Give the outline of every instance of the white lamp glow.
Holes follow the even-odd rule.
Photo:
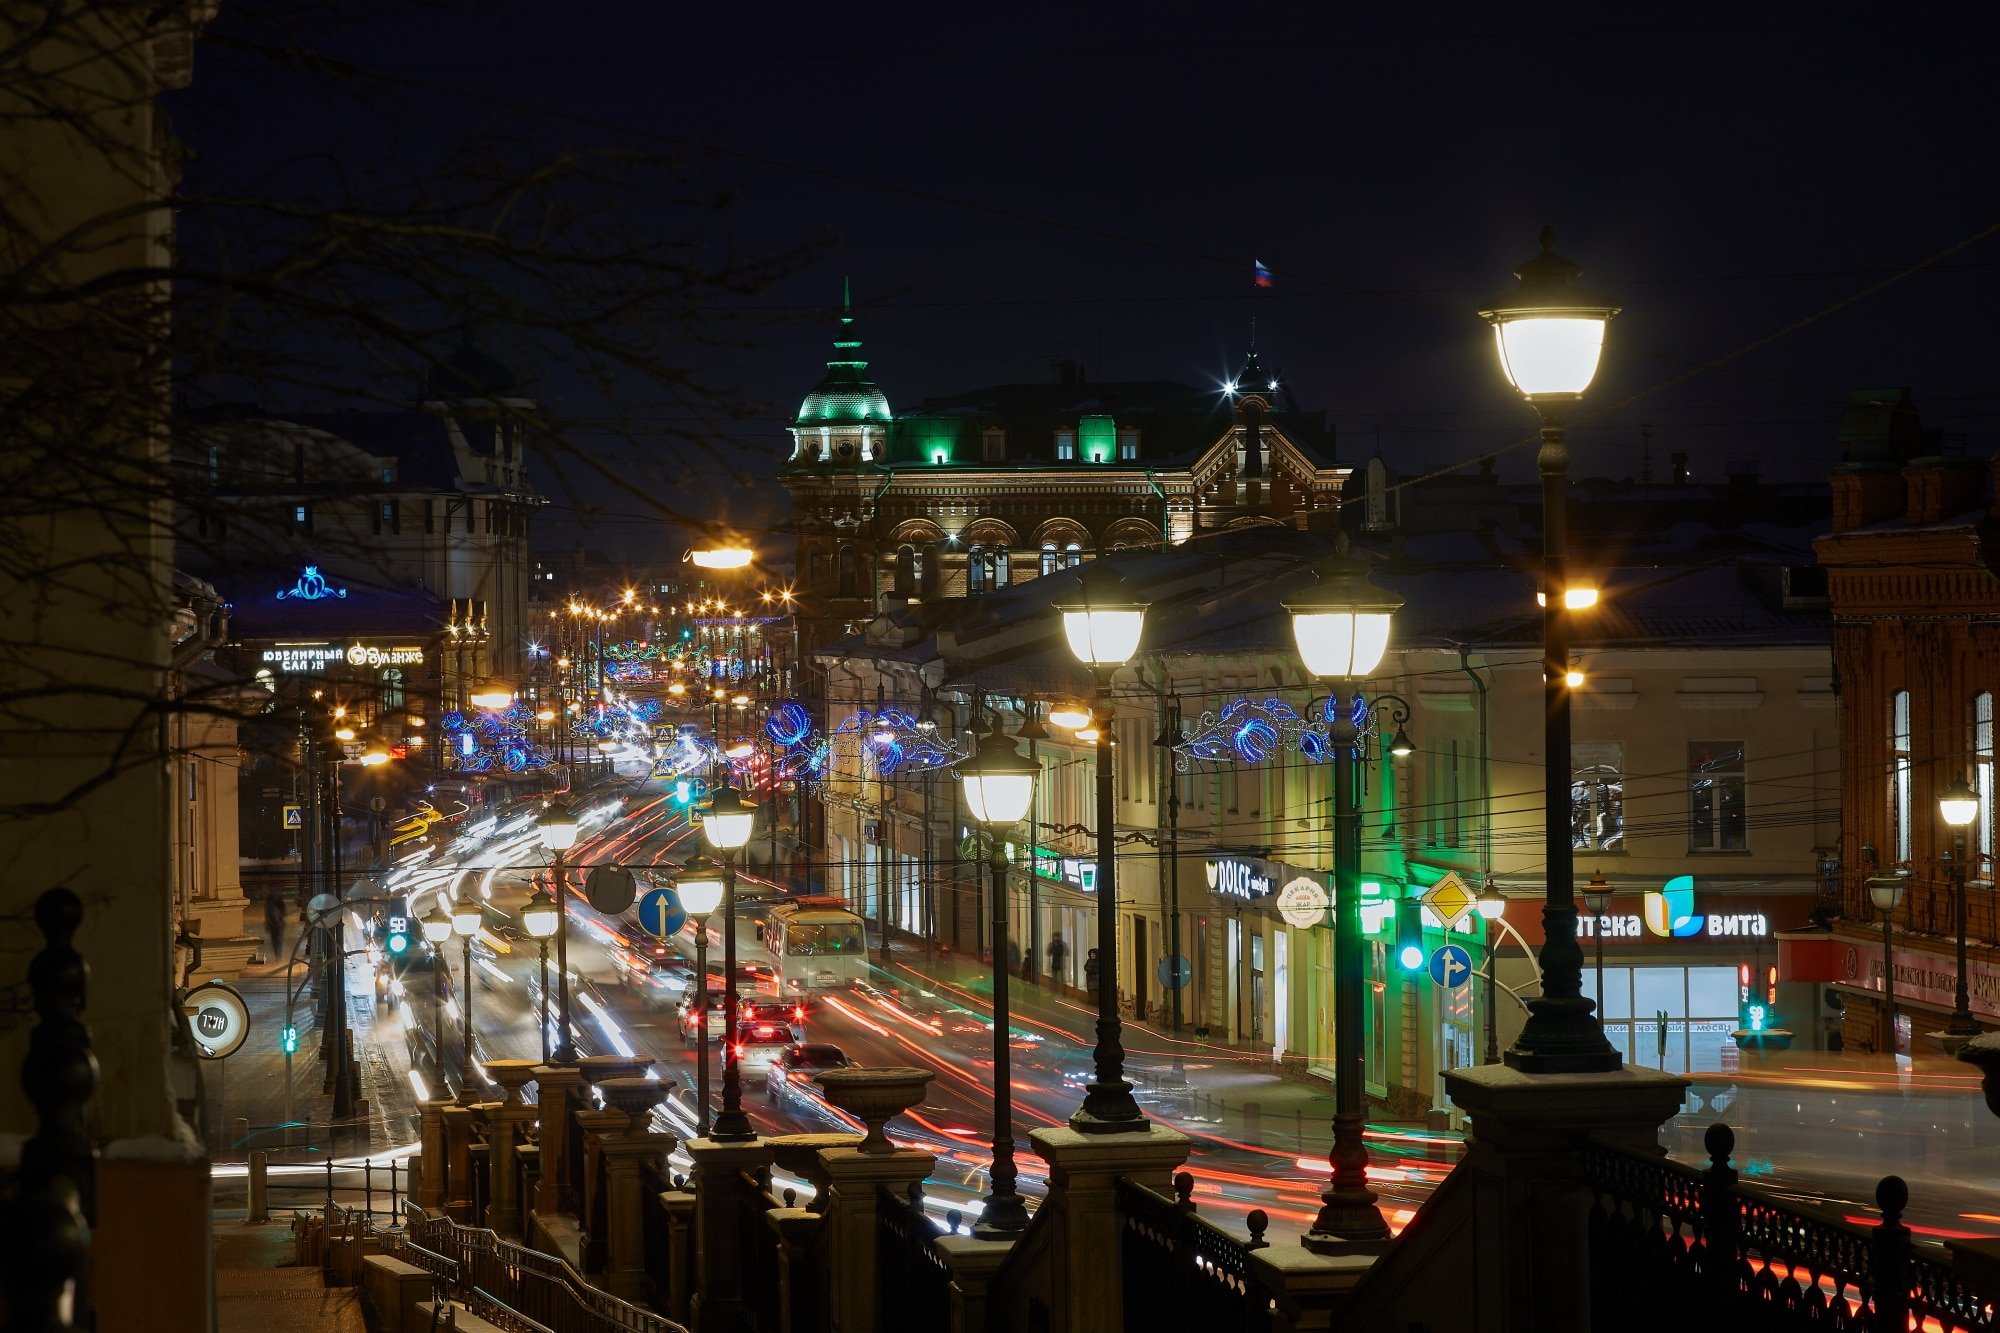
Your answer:
[[[980,740],[975,755],[959,769],[967,805],[974,819],[989,826],[1004,827],[1023,819],[1032,803],[1037,764],[1003,734],[997,714],[988,735]]]
[[[1580,266],[1553,253],[1554,232],[1545,226],[1540,235],[1541,252],[1516,268],[1519,288],[1502,296],[1479,313],[1493,324],[1502,369],[1511,384],[1528,399],[1575,399],[1590,386],[1600,362],[1606,327],[1618,308],[1595,301],[1574,285]]]
[[[1358,566],[1344,562],[1315,575],[1315,585],[1284,605],[1292,617],[1295,642],[1309,672],[1319,679],[1351,679],[1366,676],[1378,666],[1389,642],[1392,618],[1403,599],[1372,584]]]
[[[453,931],[462,936],[470,936],[477,933],[483,922],[483,915],[480,900],[466,896],[461,896],[454,902],[451,915],[451,923]]]
[[[696,854],[687,861],[683,870],[676,880],[676,889],[682,906],[689,916],[699,921],[704,920],[717,909],[723,897],[725,884],[721,868],[704,855]]]
[[[538,834],[545,849],[554,852],[568,851],[576,844],[579,828],[577,818],[565,808],[554,807],[542,815],[537,824]]]
[[[1136,650],[1145,624],[1146,605],[1130,598],[1123,579],[1101,559],[1092,562],[1080,577],[1076,600],[1057,604],[1069,648],[1078,661],[1090,667],[1107,668],[1125,664]]]
[[[523,925],[531,937],[538,939],[548,939],[556,934],[560,923],[560,909],[546,890],[538,886],[523,907],[521,914]]]
[[[452,919],[435,903],[430,912],[421,919],[421,925],[425,938],[434,945],[442,945],[452,934]]]
[[[1968,826],[1976,817],[1979,809],[1979,800],[1977,795],[1962,777],[1949,784],[1939,796],[1940,813],[1945,823],[1954,827]]]
[[[1051,708],[1047,716],[1049,722],[1059,727],[1072,731],[1088,726],[1092,719],[1092,711],[1087,707],[1074,704],[1060,704]]]
[[[703,833],[710,845],[720,850],[738,850],[745,846],[751,838],[757,806],[744,800],[738,790],[732,786],[725,784],[716,788],[699,812]]]
[[[476,683],[472,688],[468,696],[470,702],[481,709],[495,710],[506,708],[513,702],[513,692],[512,687],[500,682],[488,681]]]

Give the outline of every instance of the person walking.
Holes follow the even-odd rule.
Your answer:
[[[1091,948],[1083,964],[1084,988],[1088,993],[1095,995],[1099,986],[1100,963],[1098,948]]]
[[[1068,947],[1061,934],[1057,932],[1052,935],[1047,947],[1049,959],[1049,976],[1059,984],[1064,980],[1064,965],[1067,955]]]
[[[284,942],[286,913],[282,895],[275,891],[269,891],[265,898],[265,923],[270,942],[270,962],[279,962],[284,956]]]

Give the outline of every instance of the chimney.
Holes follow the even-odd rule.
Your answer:
[[[1962,515],[1979,508],[1986,484],[1985,468],[1975,460],[1930,456],[1914,459],[1901,470],[1905,490],[1904,521],[1911,525],[1929,525]]]
[[[1900,513],[1905,506],[1905,479],[1900,472],[1841,468],[1831,475],[1832,531],[1841,532],[1883,521]]]

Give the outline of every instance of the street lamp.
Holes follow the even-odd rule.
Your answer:
[[[1612,887],[1599,871],[1595,871],[1583,890],[1583,897],[1586,908],[1593,914],[1595,921],[1594,937],[1596,984],[1596,1001],[1601,1015],[1605,1004],[1603,950],[1605,916],[1611,903],[1613,892]]]
[[[565,855],[575,844],[579,831],[578,821],[573,813],[561,807],[552,807],[538,819],[537,830],[544,848],[553,855],[552,894],[556,909],[557,980],[559,1001],[557,1042],[552,1058],[556,1065],[573,1065],[578,1061],[573,1041],[567,963],[567,913],[565,869]]]
[[[507,708],[513,701],[514,693],[511,685],[496,681],[475,682],[468,695],[469,702],[482,709],[495,710]]]
[[[1487,969],[1487,1000],[1484,1017],[1485,1048],[1482,1063],[1491,1065],[1499,1062],[1497,1039],[1497,973],[1495,924],[1504,918],[1506,902],[1489,876],[1475,900],[1475,907],[1485,926],[1484,935]]]
[[[973,757],[959,767],[967,807],[974,818],[988,827],[993,974],[993,1083],[994,1117],[990,1187],[974,1236],[1000,1239],[1022,1232],[1029,1221],[1024,1202],[1017,1190],[1011,1112],[1009,968],[1006,961],[1008,920],[1006,899],[1007,855],[1001,833],[1024,818],[1032,804],[1037,764],[1004,735],[997,710],[988,735],[980,740]]]
[[[1098,699],[1093,714],[1104,719],[1094,740],[1096,760],[1098,983],[1094,1081],[1088,1087],[1082,1104],[1069,1120],[1070,1128],[1085,1133],[1115,1133],[1142,1130],[1146,1122],[1123,1075],[1124,1054],[1117,1000],[1117,966],[1115,844],[1114,728],[1110,723],[1110,680],[1112,672],[1131,658],[1144,629],[1146,606],[1129,595],[1123,578],[1101,557],[1082,570],[1074,600],[1056,603],[1072,655],[1094,673]]]
[[[1520,285],[1479,312],[1493,325],[1503,373],[1541,417],[1538,463],[1543,493],[1543,590],[1564,589],[1564,596],[1543,598],[1545,822],[1544,855],[1547,876],[1540,995],[1527,1001],[1530,1016],[1505,1058],[1510,1067],[1532,1072],[1597,1072],[1618,1070],[1623,1061],[1606,1037],[1592,1001],[1581,994],[1582,953],[1577,941],[1571,818],[1571,697],[1568,616],[1572,609],[1567,570],[1566,529],[1568,454],[1565,436],[1566,414],[1593,381],[1601,355],[1606,326],[1618,308],[1593,299],[1574,285],[1580,267],[1553,253],[1554,232],[1545,227],[1540,235],[1541,251],[1515,270]]]
[[[1961,776],[1947,786],[1939,797],[1940,814],[1945,823],[1952,828],[1954,841],[1951,870],[1954,889],[1957,969],[1953,1013],[1944,1031],[1944,1036],[1955,1044],[1957,1039],[1974,1037],[1980,1033],[1980,1026],[1970,1013],[1967,976],[1967,917],[1966,830],[1979,813],[1980,801],[1977,794]]]
[[[1883,916],[1884,955],[1883,966],[1885,1029],[1887,1034],[1885,1046],[1894,1063],[1898,1048],[1893,977],[1893,913],[1899,905],[1905,890],[1905,875],[1899,874],[1874,876],[1867,879],[1866,886],[1871,903]]]
[[[458,1098],[462,1105],[472,1105],[475,1099],[472,1083],[475,1070],[473,1043],[473,982],[471,952],[472,940],[481,927],[483,916],[479,901],[462,893],[454,903],[451,918],[451,928],[462,940],[463,1005],[461,1013],[463,1041],[463,1078]]]
[[[725,879],[721,867],[704,855],[697,853],[687,861],[676,883],[680,903],[694,924],[696,947],[696,1008],[698,1035],[698,1137],[709,1133],[710,1100],[709,1087],[707,952],[707,920],[722,900],[725,892]],[[727,1033],[724,1042],[733,1041],[734,1033]]]
[[[542,886],[537,885],[521,911],[524,928],[537,941],[540,967],[541,1050],[543,1066],[550,1063],[548,966],[548,941],[560,928],[561,908]]]
[[[446,963],[441,949],[452,933],[452,918],[443,911],[441,902],[437,902],[421,921],[424,937],[433,947],[434,1037],[434,1072],[442,1081],[444,1030],[443,1007],[443,988]]]
[[[700,810],[703,835],[711,846],[722,853],[724,892],[725,1018],[722,1107],[714,1125],[713,1137],[722,1141],[746,1141],[756,1136],[741,1103],[741,1082],[737,1046],[739,999],[736,970],[735,856],[750,841],[757,807],[744,799],[736,788],[726,783],[716,788]]]
[[[1336,1105],[1330,1179],[1307,1240],[1325,1245],[1345,1241],[1379,1242],[1388,1239],[1388,1228],[1367,1181],[1367,1154],[1364,1138],[1364,1053],[1362,1023],[1365,984],[1364,941],[1360,917],[1360,823],[1356,787],[1358,762],[1357,687],[1348,699],[1341,698],[1341,683],[1368,675],[1378,664],[1388,644],[1392,615],[1403,599],[1368,582],[1364,569],[1343,554],[1338,563],[1313,574],[1313,585],[1286,603],[1299,653],[1308,671],[1328,686],[1328,740],[1332,751],[1335,941]]]

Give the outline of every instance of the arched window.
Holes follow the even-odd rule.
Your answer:
[[[906,599],[917,595],[918,577],[918,558],[913,548],[907,544],[898,548],[895,560],[894,586],[896,595]]]
[[[1064,548],[1064,568],[1077,568],[1082,562],[1080,543],[1072,541],[1066,544]]]
[[[1009,581],[1009,553],[1004,549],[974,546],[969,553],[968,576],[968,590],[974,594],[1006,586]]]
[[[837,559],[837,595],[841,597],[852,597],[857,595],[858,575],[858,558],[853,547],[845,546],[839,551]]]
[[[384,712],[400,711],[406,706],[406,678],[403,669],[395,667],[383,668],[380,674],[380,706]]]
[[[1898,864],[1908,863],[1911,855],[1911,777],[1913,761],[1910,695],[1907,690],[1899,690],[1892,695],[1890,724],[1891,732],[1891,761],[1889,795],[1890,843],[1893,861]]]
[[[1040,565],[1040,573],[1044,576],[1054,573],[1059,566],[1057,545],[1053,542],[1045,542],[1041,548]]]
[[[1977,878],[1989,879],[1993,876],[1994,828],[1993,788],[1995,759],[1993,697],[1989,691],[1975,695],[1973,713],[1973,736],[1974,786],[1980,800],[1973,843],[1973,873]]]
[[[987,584],[987,553],[983,547],[975,545],[968,550],[968,593],[977,594],[985,591]]]
[[[921,596],[928,598],[936,597],[938,590],[937,585],[940,562],[938,545],[934,542],[928,544],[919,551],[918,584]]]

